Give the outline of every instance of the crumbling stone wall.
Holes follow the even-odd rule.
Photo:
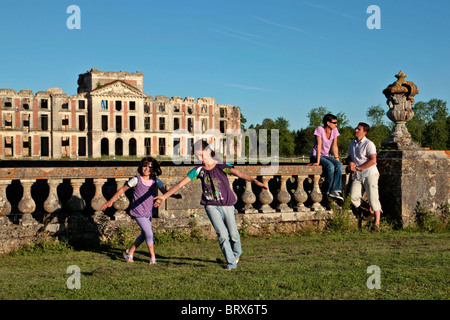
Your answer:
[[[398,222],[405,227],[415,223],[417,210],[419,204],[423,204],[429,210],[434,211],[440,206],[450,202],[450,152],[441,150],[430,150],[421,149],[417,150],[400,150],[382,151],[378,156],[378,167],[380,172],[379,191],[384,215],[394,218]]]

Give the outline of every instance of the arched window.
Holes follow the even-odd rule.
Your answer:
[[[137,154],[137,146],[136,139],[132,138],[129,141],[129,155],[132,156],[136,156]]]
[[[123,143],[122,139],[118,138],[115,141],[115,155],[118,156],[122,156],[123,154]]]
[[[101,155],[109,155],[109,142],[107,138],[103,138],[101,141]]]

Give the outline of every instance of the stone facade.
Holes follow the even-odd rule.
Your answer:
[[[226,130],[232,130],[236,135],[240,135],[240,108],[230,105],[216,104],[214,98],[206,97],[195,99],[191,97],[168,97],[160,95],[153,97],[143,93],[143,76],[141,72],[131,73],[123,71],[118,72],[102,71],[93,69],[79,75],[77,95],[64,94],[60,88],[53,88],[37,92],[34,96],[32,90],[22,90],[18,92],[12,89],[0,89],[0,159],[35,158],[99,158],[104,155],[141,157],[149,155],[171,156],[187,154],[194,132],[199,132],[212,143],[215,139],[215,150],[223,153],[226,147],[224,143]]]

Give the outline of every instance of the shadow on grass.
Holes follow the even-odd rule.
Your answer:
[[[224,260],[218,259],[203,259],[192,257],[165,256],[160,254],[155,254],[157,263],[163,263],[167,265],[191,265],[196,263],[217,264],[225,264]],[[116,248],[109,248],[106,250],[97,251],[97,252],[106,254],[110,259],[115,261],[120,260],[125,262],[123,255],[124,250]],[[144,262],[148,263],[150,258],[148,254],[144,253],[144,251],[136,251],[133,258],[134,262]],[[141,257],[145,255],[148,257]]]

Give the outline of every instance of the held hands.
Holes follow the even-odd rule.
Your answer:
[[[112,201],[109,201],[105,202],[103,205],[102,203],[101,210],[103,211],[108,208],[112,206],[113,202]]]
[[[152,205],[156,208],[157,208],[162,205],[165,200],[166,199],[161,196],[158,196],[154,198],[154,205]],[[181,199],[181,196],[180,197]]]

